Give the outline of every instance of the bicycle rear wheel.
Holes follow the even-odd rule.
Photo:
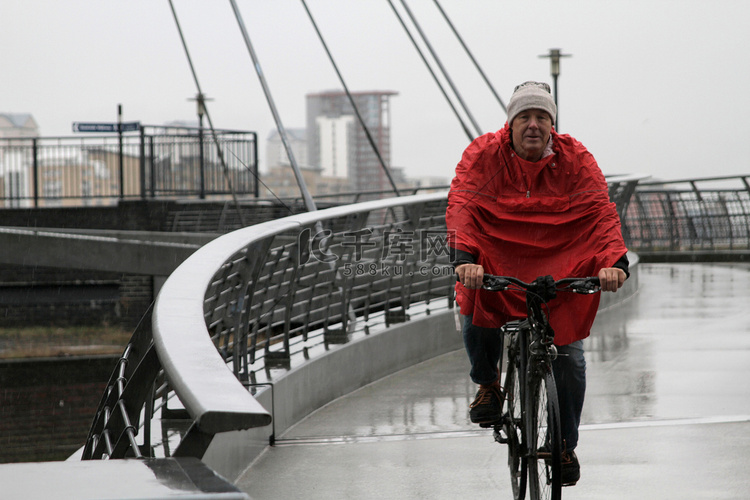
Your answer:
[[[528,465],[529,491],[531,500],[561,500],[561,458],[562,450],[558,399],[554,377],[550,368],[546,367],[530,375],[526,405],[526,438],[528,445]]]
[[[508,348],[508,365],[505,372],[505,381],[504,385],[507,411],[503,419],[503,432],[507,438],[508,450],[508,468],[510,472],[510,482],[514,500],[523,500],[526,495],[526,475],[527,461],[524,440],[524,422],[522,410],[521,387],[523,387],[526,371],[525,332],[519,332],[516,339],[511,339]]]

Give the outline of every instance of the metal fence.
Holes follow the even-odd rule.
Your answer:
[[[416,303],[433,308],[451,308],[454,279],[448,263],[445,228],[445,193],[379,201],[306,213],[242,229],[211,242],[190,257],[165,283],[153,313],[156,341],[145,337],[141,327],[125,353],[132,358],[120,365],[104,395],[84,451],[84,459],[138,456],[202,455],[215,432],[246,428],[249,421],[265,421],[251,412],[228,411],[209,432],[200,415],[222,413],[206,402],[225,389],[205,385],[207,360],[197,363],[191,356],[220,359],[222,367],[230,364],[237,380],[249,386],[265,380],[269,369],[287,367],[293,355],[347,341],[351,334],[377,325],[408,321],[410,308]],[[170,293],[190,297],[193,291],[206,323],[198,324],[181,306],[175,311]],[[205,339],[206,349],[188,352],[195,344],[188,339],[195,330],[195,337]],[[168,404],[175,391],[186,409],[175,409]],[[215,256],[215,251],[225,255],[208,267],[205,254]],[[151,426],[151,417],[158,409],[162,426]],[[141,422],[146,423],[137,443],[134,432]],[[191,383],[196,366],[201,366],[199,382]],[[153,345],[160,347],[158,359],[153,357]],[[167,320],[165,311],[178,313]],[[179,438],[170,445],[170,435]],[[221,367],[221,374],[231,374]]]
[[[750,250],[750,176],[732,176],[662,182],[641,182],[634,193],[622,219],[624,236],[628,247],[644,255],[650,252],[726,252]]]
[[[113,205],[119,200],[187,196],[205,198],[213,195],[246,194],[259,196],[257,138],[256,133],[218,130],[217,141],[199,128],[143,126],[135,133],[46,138],[0,138],[0,206],[11,208],[31,207]],[[220,160],[220,149],[225,164]]]

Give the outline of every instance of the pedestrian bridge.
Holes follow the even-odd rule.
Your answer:
[[[273,482],[274,473],[257,469],[266,478],[260,481],[247,466],[258,460],[271,445],[287,445],[290,429],[314,411],[343,396],[401,370],[449,355],[462,347],[456,329],[452,292],[454,279],[447,266],[448,257],[445,245],[445,193],[390,199],[319,211],[248,227],[213,240],[190,255],[167,279],[153,308],[133,335],[104,395],[85,447],[70,461],[43,467],[66,466],[85,477],[95,477],[108,498],[139,498],[133,483],[122,479],[122,467],[132,467],[133,479],[147,466],[156,478],[179,478],[183,493],[243,498],[244,493],[227,482],[195,480],[211,476],[211,469],[238,486]],[[634,255],[633,275],[624,293],[608,295],[603,307],[613,314],[622,309],[614,301],[632,302],[640,280],[640,268]],[[628,191],[631,181],[610,180],[612,199]],[[625,331],[595,341],[619,346],[629,342]],[[22,472],[0,467],[3,483]],[[329,427],[338,428],[347,423],[329,420]],[[144,492],[140,498],[156,498],[160,493]],[[91,462],[101,458],[135,460]],[[117,483],[100,479],[119,475]]]

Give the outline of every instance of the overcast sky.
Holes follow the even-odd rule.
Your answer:
[[[591,150],[605,174],[642,173],[666,179],[706,176],[750,174],[747,143],[750,132],[750,5],[746,0],[682,1],[559,1],[438,0],[506,104],[515,85],[529,79],[551,82],[549,60],[537,57],[556,47],[573,56],[562,60],[559,93],[560,132],[572,134]],[[196,120],[194,97],[196,90],[167,0],[1,0],[0,13],[0,112],[32,113],[43,136],[72,135],[72,121],[116,121],[117,104],[123,104],[123,120],[159,125],[174,120]],[[406,168],[407,174],[451,177],[468,139],[385,0],[306,0],[350,90],[391,90],[399,93],[392,98],[392,165]],[[262,144],[275,125],[228,0],[173,0],[204,93],[214,100],[207,104],[216,127],[257,131]],[[238,0],[239,7],[285,128],[305,127],[305,94],[342,88],[299,0]],[[502,128],[506,117],[431,0],[407,1],[484,133]],[[401,0],[392,0],[402,13]]]

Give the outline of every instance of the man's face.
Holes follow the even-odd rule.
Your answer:
[[[539,109],[529,109],[518,114],[514,119],[511,125],[512,131],[513,146],[516,153],[522,158],[528,161],[538,161],[540,158],[549,139],[552,127],[552,119],[548,113]]]

